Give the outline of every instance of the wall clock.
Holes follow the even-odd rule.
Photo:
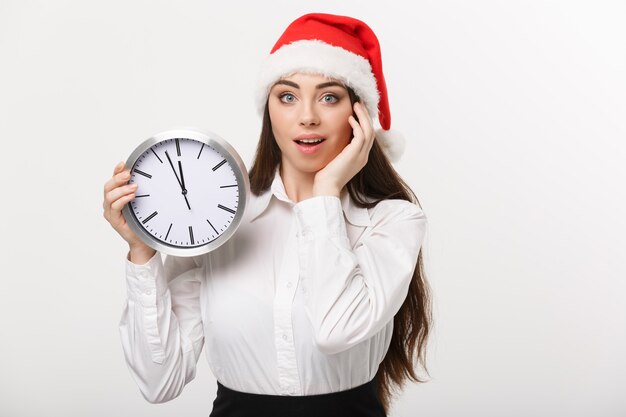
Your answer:
[[[143,242],[156,250],[169,255],[180,256],[196,256],[215,250],[234,234],[242,220],[250,190],[248,174],[244,163],[233,147],[226,141],[214,133],[194,128],[183,128],[170,130],[156,134],[143,142],[134,150],[126,162],[126,168],[132,172],[128,184],[137,183],[135,198],[124,206],[122,211],[127,223]]]

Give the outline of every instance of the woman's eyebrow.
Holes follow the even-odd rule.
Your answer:
[[[274,85],[274,86],[279,85],[284,85],[291,86],[291,87],[299,89],[299,85],[293,82],[286,80],[278,80]]]
[[[344,88],[346,87],[340,83],[335,81],[331,81],[329,82],[321,83],[316,86],[316,89],[320,89],[332,86],[338,86]],[[297,83],[287,80],[279,80],[273,85],[277,85],[281,84],[290,86],[294,88],[299,89],[300,87]]]
[[[332,86],[338,86],[344,88],[345,88],[344,85],[338,82],[334,81],[329,81],[331,82],[327,82],[319,84],[316,87],[316,89],[320,89]]]

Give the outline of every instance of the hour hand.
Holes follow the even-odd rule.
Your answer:
[[[182,190],[182,192],[185,198],[185,200],[189,209],[190,211],[191,209],[191,208],[186,195],[187,194],[187,190],[185,184],[181,161],[179,159],[178,163],[180,175]]]
[[[181,161],[179,159],[178,163],[179,169],[180,174],[181,186],[183,189],[184,192],[186,189],[184,177],[182,167]]]

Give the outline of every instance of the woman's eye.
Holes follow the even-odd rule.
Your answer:
[[[336,96],[332,95],[329,94],[329,95],[324,96],[323,99],[325,103],[334,103],[338,101],[338,99]]]
[[[291,103],[295,98],[292,94],[286,93],[280,96],[281,101]]]

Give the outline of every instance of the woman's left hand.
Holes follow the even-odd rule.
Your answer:
[[[353,129],[353,138],[349,144],[329,163],[322,170],[318,171],[315,177],[313,189],[313,196],[326,195],[333,195],[338,197],[341,190],[366,164],[375,136],[372,120],[366,109],[359,101],[354,104],[354,111],[359,119],[359,123],[351,114],[348,120]]]

